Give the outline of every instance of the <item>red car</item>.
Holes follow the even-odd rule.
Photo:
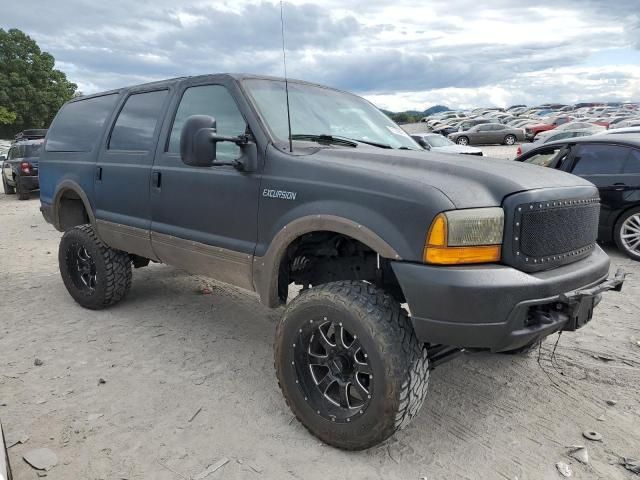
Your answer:
[[[525,129],[526,138],[531,141],[534,140],[538,133],[545,131],[552,130],[558,126],[571,121],[574,120],[574,117],[568,116],[559,116],[555,117],[549,117],[548,122],[544,123],[536,124],[527,126]]]

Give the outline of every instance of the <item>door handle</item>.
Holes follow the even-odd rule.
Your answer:
[[[98,166],[96,170],[96,179],[97,181],[101,181],[102,179],[102,167]]]
[[[614,190],[617,191],[624,191],[627,187],[628,186],[624,183],[614,183]]]
[[[154,186],[159,189],[161,186],[161,172],[155,171],[153,172],[152,173],[152,181]]]

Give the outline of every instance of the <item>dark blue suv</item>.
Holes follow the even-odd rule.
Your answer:
[[[41,208],[45,218],[63,233],[57,258],[66,289],[82,307],[101,309],[121,300],[131,287],[132,266],[143,267],[151,261],[165,263],[255,292],[267,307],[287,307],[276,329],[275,368],[281,389],[295,415],[313,433],[332,446],[362,450],[378,443],[412,421],[426,396],[430,369],[468,348],[505,352],[527,351],[552,332],[576,330],[590,321],[603,291],[621,288],[624,274],[608,278],[610,261],[596,243],[599,208],[598,190],[593,184],[574,175],[515,162],[425,152],[415,141],[373,105],[356,95],[305,82],[247,75],[212,75],[163,81],[74,99],[61,109],[50,128],[40,163]],[[301,293],[289,302],[291,284]]]

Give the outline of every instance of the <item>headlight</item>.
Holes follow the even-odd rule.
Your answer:
[[[447,265],[496,262],[500,260],[504,225],[504,213],[502,208],[496,207],[449,211],[438,214],[431,225],[427,237],[423,254],[423,259],[426,263]]]

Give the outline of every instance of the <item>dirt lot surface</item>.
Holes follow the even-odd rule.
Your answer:
[[[623,266],[630,274],[623,292],[606,294],[592,322],[578,332],[561,335],[553,362],[551,355],[558,336],[547,338],[539,354],[524,357],[470,353],[434,370],[427,400],[417,420],[386,443],[364,452],[348,453],[323,445],[294,420],[278,389],[273,368],[272,345],[275,324],[282,312],[264,309],[252,295],[159,264],[135,271],[132,290],[125,301],[103,312],[84,311],[69,297],[58,274],[57,247],[60,234],[42,220],[37,197],[22,202],[0,193],[0,414],[8,438],[28,436],[27,441],[8,450],[16,480],[37,478],[37,474],[21,457],[31,449],[45,447],[57,453],[60,463],[47,473],[48,479],[262,479],[551,479],[560,478],[555,463],[566,462],[573,470],[573,479],[627,479],[640,478],[619,465],[621,457],[640,457],[640,266],[608,247],[614,266]],[[586,445],[590,464],[584,465],[566,455],[570,445]],[[230,461],[206,477],[197,475],[225,457]],[[581,434],[590,429],[602,434],[601,442],[588,441]],[[213,293],[201,293],[206,285]]]

